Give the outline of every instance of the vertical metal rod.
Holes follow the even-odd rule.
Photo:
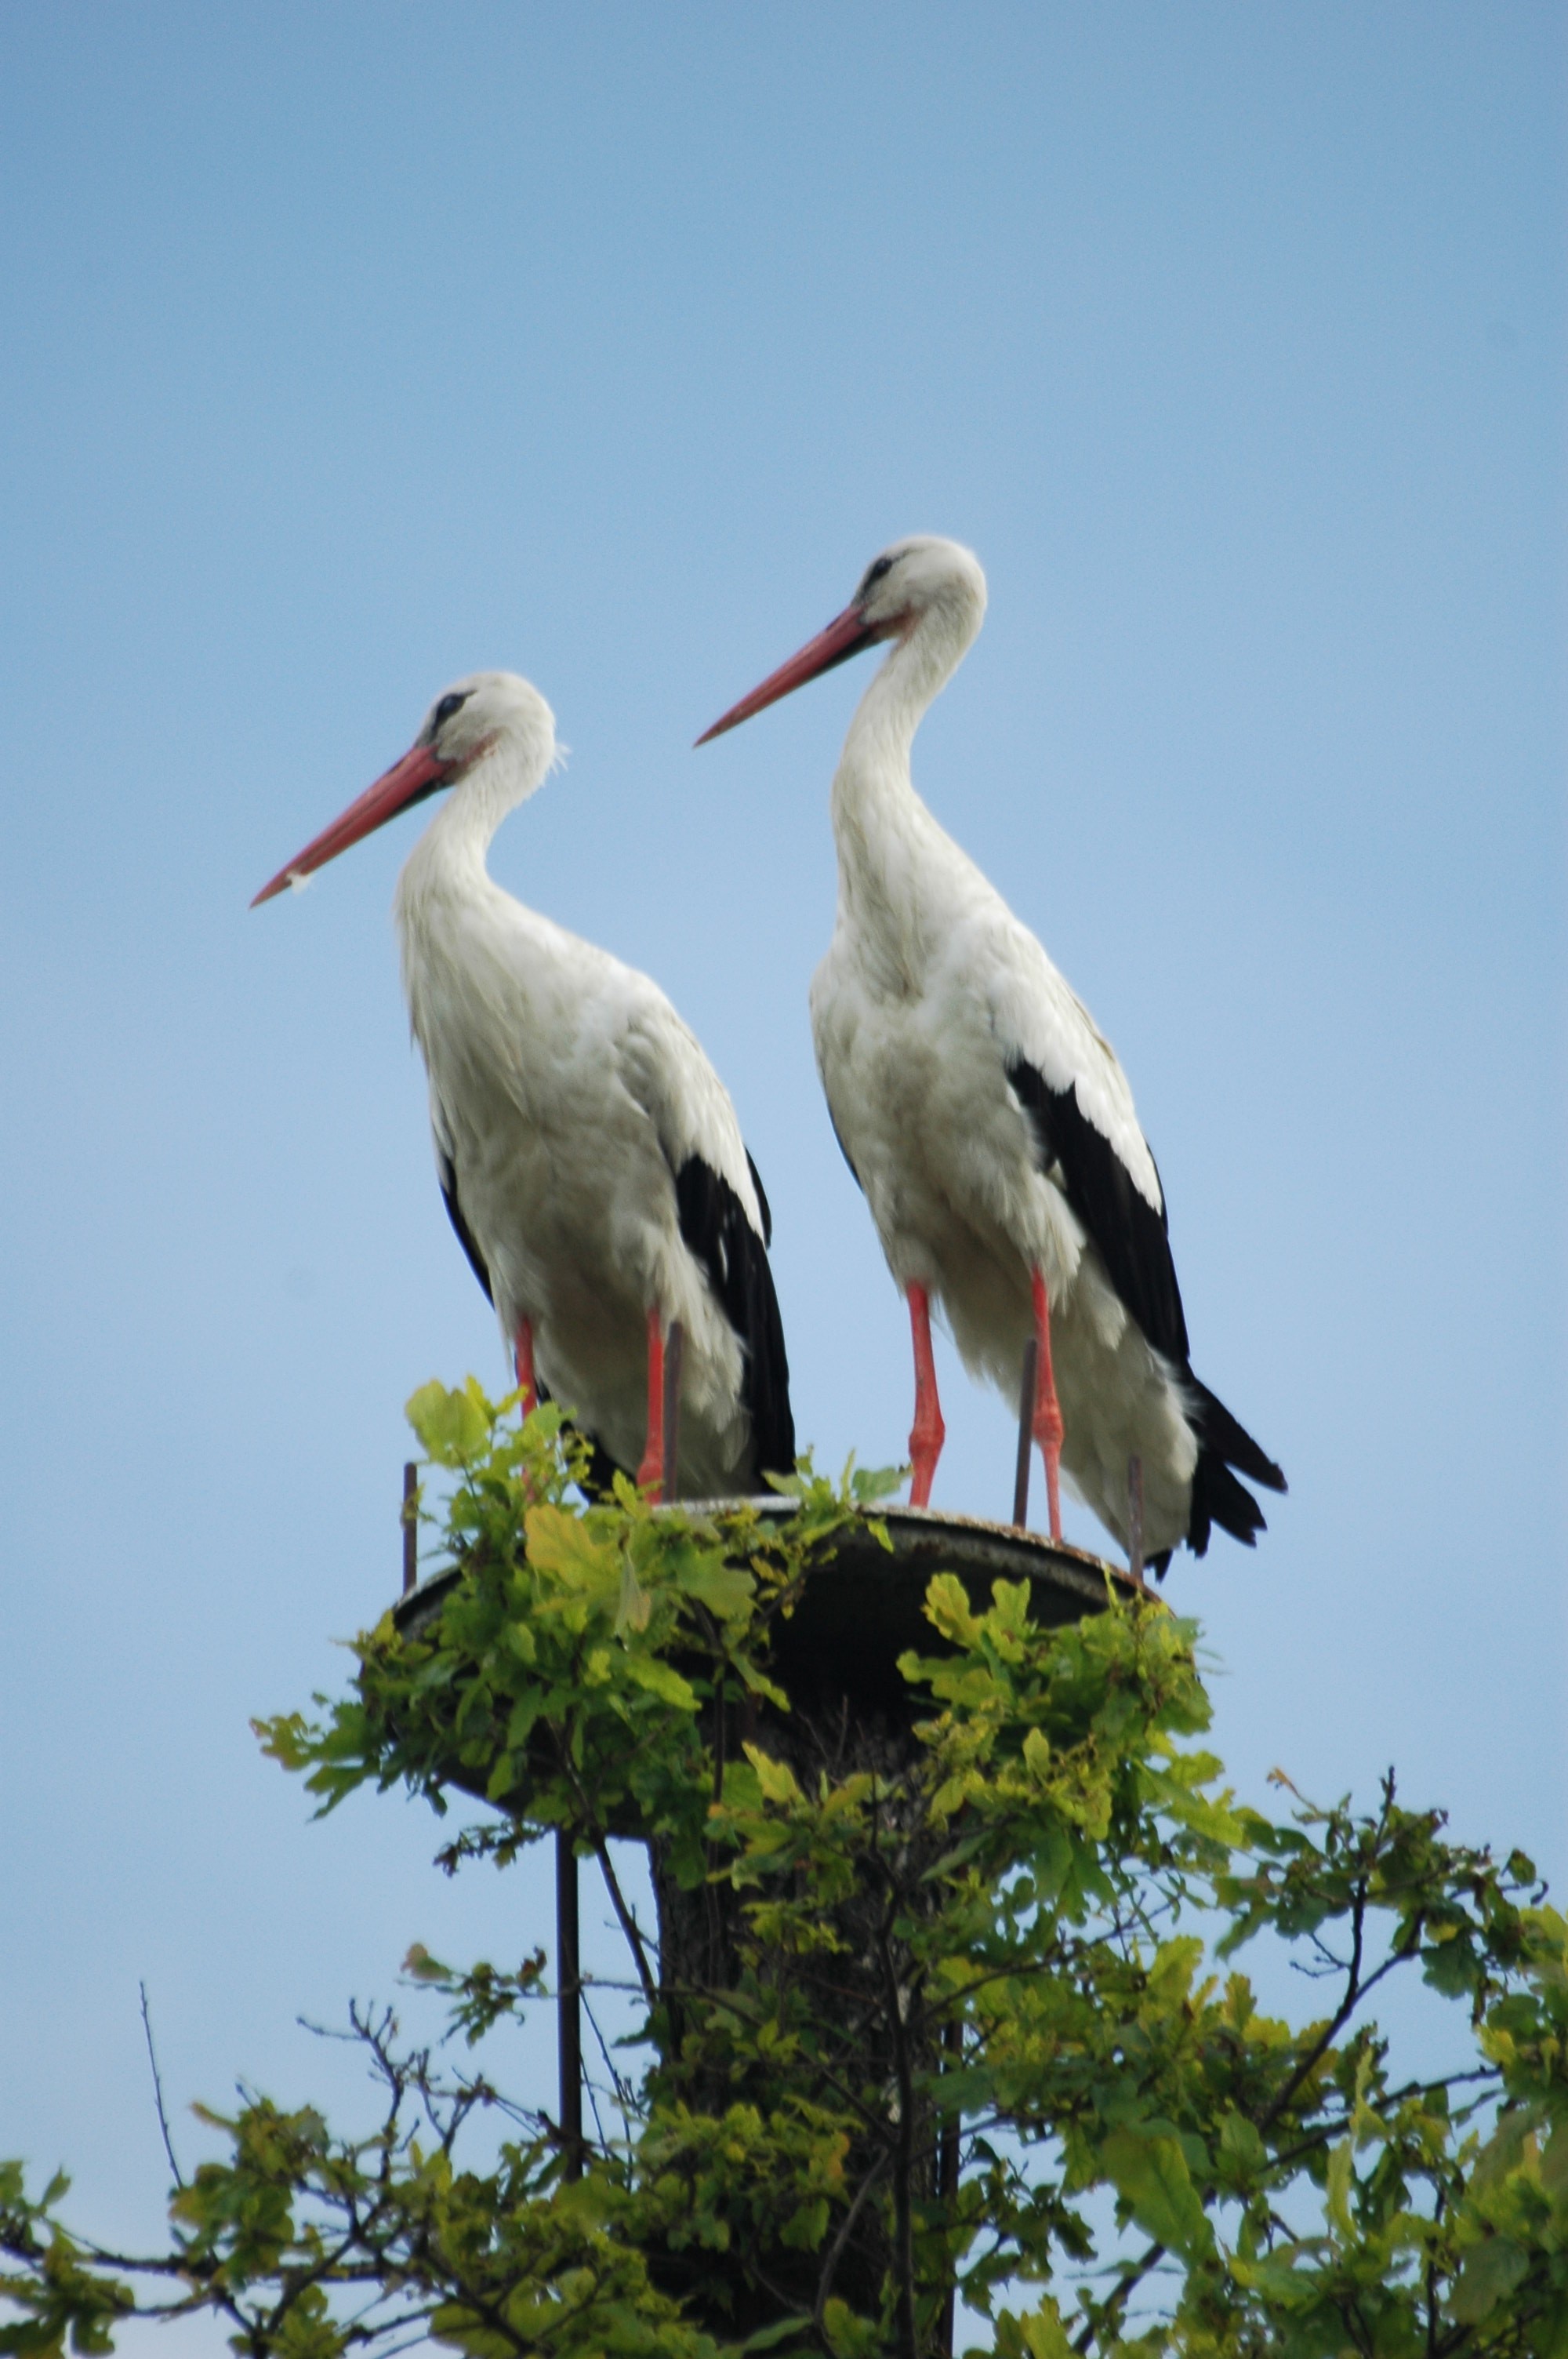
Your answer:
[[[557,1895],[557,1962],[558,2028],[559,2119],[565,2151],[566,2176],[571,2180],[581,2177],[583,2152],[579,1928],[578,1861],[570,1834],[557,1830],[556,1840]]]
[[[1130,1542],[1129,1547],[1130,1570],[1134,1579],[1141,1582],[1144,1560],[1144,1505],[1142,1467],[1140,1454],[1132,1453],[1129,1461]]]
[[[667,1504],[676,1498],[678,1465],[680,1391],[684,1348],[684,1327],[678,1320],[670,1323],[665,1341],[664,1380],[664,1452],[661,1488],[661,1499]]]
[[[406,1596],[415,1589],[417,1580],[417,1471],[416,1462],[408,1462],[404,1465],[401,1516],[402,1532],[402,1593]]]
[[[1026,1528],[1031,1471],[1033,1405],[1038,1355],[1037,1342],[1032,1335],[1024,1349],[1020,1400],[1019,1430],[1012,1522],[1019,1528]]]
[[[939,2136],[937,2172],[937,2196],[946,2205],[951,2207],[958,2190],[961,2126],[961,2117],[957,2109],[945,2114]],[[956,2287],[950,2283],[945,2295],[937,2346],[943,2359],[952,2359],[956,2327]],[[951,2071],[962,2066],[963,2024],[960,2016],[954,2015],[944,2028],[942,2046]]]

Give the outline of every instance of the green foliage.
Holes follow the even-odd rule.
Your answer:
[[[938,2352],[955,2287],[1000,2359],[1568,2357],[1568,1927],[1540,1897],[1530,1864],[1448,1843],[1438,1814],[1405,1810],[1390,1778],[1371,1812],[1288,1799],[1281,1819],[1237,1804],[1200,1741],[1209,1718],[1189,1625],[1153,1603],[1042,1629],[1020,1584],[979,1600],[951,1573],[928,1585],[929,1651],[902,1661],[912,1705],[903,1734],[814,1729],[780,1690],[773,1647],[814,1564],[874,1508],[886,1477],[794,1478],[781,1514],[656,1512],[622,1482],[611,1501],[568,1505],[582,1453],[548,1407],[520,1430],[472,1385],[416,1394],[409,1413],[432,1463],[455,1478],[439,1526],[455,1577],[438,1607],[401,1631],[390,1615],[362,1639],[351,1692],[262,1725],[262,1743],[331,1810],[362,1785],[412,1787],[443,1813],[458,1792],[493,1805],[439,1854],[449,1869],[562,1832],[603,1876],[623,1933],[648,2062],[638,2080],[615,2073],[613,2131],[577,2158],[557,2124],[505,2098],[492,2060],[550,1997],[546,1956],[455,1970],[414,1948],[406,1967],[487,2071],[437,2065],[385,2016],[351,2016],[383,2091],[379,2120],[360,2138],[257,2098],[214,2125],[225,2150],[172,2194],[168,2249],[141,2257],[104,2253],[62,2225],[63,2179],[30,2196],[19,2166],[0,2165],[0,2354],[103,2353],[131,2311],[215,2310],[243,2353],[319,2359],[429,2334],[473,2358]],[[1460,2010],[1473,2046],[1465,2069],[1434,2077],[1399,2069],[1367,2003],[1398,1977]],[[1265,2012],[1236,1959],[1254,1940],[1290,1945],[1319,2005],[1303,2024]],[[659,1934],[640,1924],[616,1876],[615,1838],[648,1844],[662,1897]]]

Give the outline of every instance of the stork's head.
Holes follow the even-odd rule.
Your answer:
[[[892,544],[869,565],[849,605],[821,632],[703,734],[699,745],[721,734],[875,642],[887,639],[908,640],[922,633],[939,635],[951,649],[949,663],[956,663],[980,626],[987,597],[984,573],[973,553],[957,543],[936,536],[910,536]]]
[[[516,756],[531,757],[547,768],[555,754],[554,717],[549,706],[529,681],[510,671],[480,671],[454,683],[435,701],[416,740],[416,747],[427,747],[448,766],[449,781],[454,781],[467,766],[502,742]]]
[[[556,757],[554,717],[546,701],[529,682],[510,671],[481,671],[456,681],[434,701],[410,750],[388,769],[256,895],[253,908],[309,875],[385,822],[446,787],[460,788],[465,781],[492,783],[501,808],[507,808],[537,787]]]
[[[987,595],[985,576],[977,558],[966,547],[941,537],[917,535],[900,539],[879,555],[867,569],[851,603],[876,638],[905,635],[931,610],[939,608],[977,625],[985,610]]]

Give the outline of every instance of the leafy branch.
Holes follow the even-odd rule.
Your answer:
[[[255,2095],[210,2122],[225,2150],[181,2181],[152,2063],[172,2184],[168,2246],[139,2256],[106,2251],[67,2226],[62,2177],[33,2192],[19,2164],[0,2165],[0,2354],[104,2354],[127,2318],[213,2312],[248,2359],[392,2355],[429,2336],[475,2359],[737,2359],[742,2352],[935,2359],[956,2293],[999,2359],[1568,2359],[1568,1931],[1523,1858],[1449,1843],[1440,1813],[1407,1809],[1390,1773],[1370,1814],[1289,1796],[1281,1816],[1238,1803],[1211,1754],[1193,1625],[1144,1601],[1044,1628],[1022,1582],[979,1593],[948,1572],[925,1589],[926,1646],[903,1658],[907,1709],[872,1726],[792,1704],[777,1669],[780,1635],[849,1535],[873,1531],[883,1477],[797,1473],[776,1514],[654,1512],[627,1485],[583,1506],[584,1454],[552,1408],[518,1421],[474,1386],[426,1386],[409,1406],[445,1499],[420,1508],[450,1570],[416,1609],[363,1635],[348,1691],[260,1724],[263,1745],[333,1810],[362,1788],[408,1788],[443,1815],[462,1797],[481,1814],[442,1845],[442,1868],[508,1864],[546,1833],[598,1858],[621,1933],[641,2070],[621,2069],[593,2021],[616,2110],[570,2182],[553,2125],[504,2093],[516,2042],[546,2038],[547,1956],[454,1970],[412,1948],[407,1977],[480,2069],[438,2064],[386,2009],[349,2013],[381,2095],[362,2135]],[[1368,2007],[1398,1974],[1464,2013],[1473,2056],[1441,2075],[1399,2069]],[[1237,1959],[1256,1940],[1281,1945],[1326,1997],[1311,2021],[1265,2014]],[[636,1922],[612,1845],[646,1845],[660,1908],[656,1939]]]

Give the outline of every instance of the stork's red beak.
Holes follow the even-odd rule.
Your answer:
[[[253,908],[273,897],[297,880],[304,878],[446,781],[457,765],[440,758],[428,747],[417,745],[381,776],[254,897]]]
[[[884,629],[867,624],[857,604],[850,605],[794,656],[720,718],[695,742],[699,745],[729,730],[821,674],[845,661],[884,635]]]

